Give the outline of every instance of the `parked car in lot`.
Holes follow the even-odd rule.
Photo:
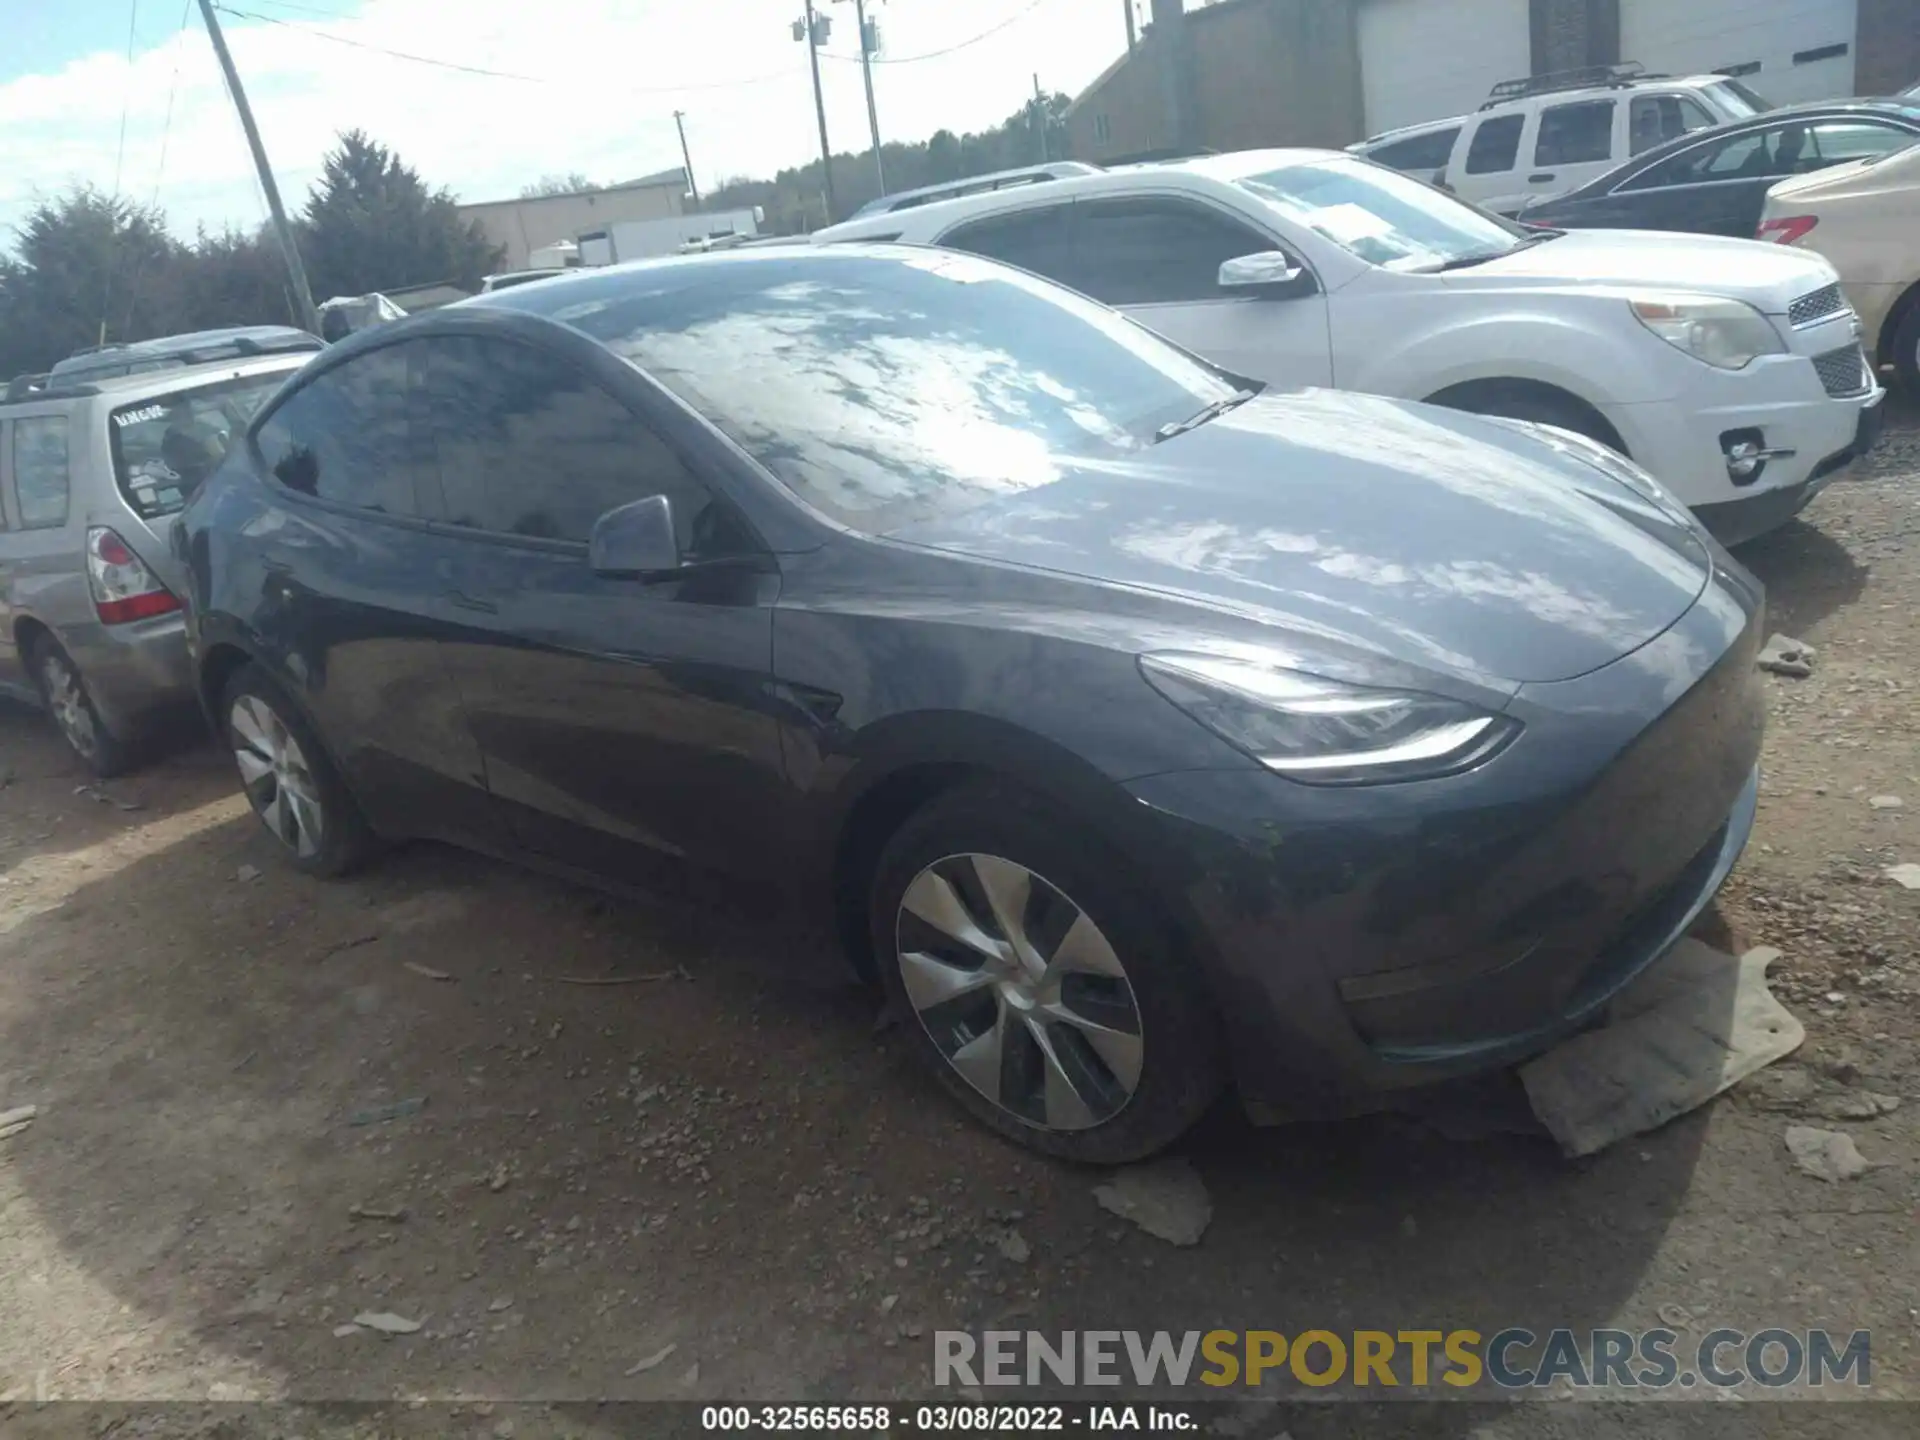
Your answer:
[[[1836,267],[1848,299],[1860,317],[1870,352],[1880,364],[1894,365],[1908,394],[1920,398],[1920,148],[1910,148],[1781,182],[1768,193],[1759,230],[1761,238],[1819,254]]]
[[[1694,509],[1729,544],[1782,524],[1875,438],[1881,397],[1832,267],[1812,260],[1791,264],[1752,241],[1615,232],[1527,231],[1378,165],[1333,151],[1270,150],[1215,156],[950,201],[816,231],[816,244],[885,236],[977,252],[1030,269],[1121,309],[1170,339],[1234,371],[1278,386],[1331,385],[1557,425],[1627,453]]]
[[[1636,64],[1551,73],[1500,83],[1476,113],[1393,130],[1349,147],[1352,152],[1437,185],[1497,213],[1511,215],[1530,202],[1539,202],[1581,187],[1640,152],[1686,133],[1757,114],[1769,108],[1766,101],[1735,79],[1714,74],[1686,77],[1649,76]]]
[[[193,711],[195,693],[187,658],[178,573],[161,529],[217,464],[258,405],[321,344],[308,336],[284,353],[209,362],[201,356],[236,351],[195,336],[191,347],[154,342],[91,354],[93,379],[66,379],[89,368],[65,363],[46,377],[22,377],[0,398],[0,694],[45,705],[70,747],[96,774],[111,776],[135,762],[154,722],[172,710]],[[137,359],[134,372],[102,372]]]
[[[1526,206],[1517,217],[1529,224],[1574,228],[1599,227],[1681,231],[1751,238],[1759,221],[1768,189],[1782,179],[1903,148],[1920,139],[1920,105],[1902,101],[1865,100],[1822,102],[1779,108],[1749,119],[1691,133],[1645,152],[1588,184],[1552,200]]]
[[[323,348],[319,336],[288,326],[246,326],[183,333],[149,340],[96,346],[81,350],[54,365],[46,378],[48,385],[64,386],[263,355],[302,354]]]
[[[1514,1059],[1579,1025],[1679,936],[1717,888],[1750,832],[1763,708],[1754,669],[1760,588],[1637,466],[1581,437],[1336,391],[1268,396],[1084,298],[992,261],[922,249],[790,246],[639,264],[513,289],[355,337],[325,354],[268,406],[180,520],[197,676],[253,806],[293,866],[334,875],[366,858],[376,837],[433,836],[615,884],[657,852],[769,876],[837,917],[852,952],[889,990],[930,1070],[974,1117],[1037,1150],[1102,1163],[1145,1155],[1181,1134],[1231,1075],[1257,1118],[1346,1111],[1389,1089]]]

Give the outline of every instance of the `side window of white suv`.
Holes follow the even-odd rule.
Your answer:
[[[1217,282],[1220,265],[1231,258],[1278,249],[1273,239],[1204,206],[1169,198],[1142,197],[1078,203],[1075,209],[1074,260],[1065,282],[1094,298],[1113,306],[1191,302],[1225,298]]]
[[[1465,172],[1472,175],[1505,173],[1515,169],[1521,135],[1525,122],[1524,114],[1513,113],[1483,119],[1473,135],[1465,161]]]
[[[1572,102],[1548,107],[1541,111],[1532,164],[1539,169],[1606,161],[1611,158],[1615,103],[1612,99]]]

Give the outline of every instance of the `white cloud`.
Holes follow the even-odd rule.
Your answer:
[[[680,162],[672,110],[684,109],[697,179],[706,188],[725,175],[764,174],[817,157],[818,139],[805,48],[789,35],[802,0],[579,0],[533,7],[520,0],[363,0],[359,12],[335,22],[317,19],[315,0],[235,0],[236,8],[277,16],[279,24],[223,15],[224,26],[289,208],[298,209],[337,130],[358,126],[394,149],[429,180],[471,200],[503,198],[543,174],[581,171],[597,181],[625,180]],[[112,190],[118,158],[120,190],[143,203],[157,198],[176,232],[265,218],[241,133],[198,18],[174,37],[133,57],[107,50],[0,86],[0,232],[11,232],[36,197],[82,180]],[[1048,90],[1078,91],[1125,47],[1122,8],[1111,0],[998,0],[956,6],[947,0],[875,1],[889,56],[919,55],[959,43],[1011,18],[1004,31],[947,57],[875,66],[882,137],[919,140],[941,126],[964,132],[997,123],[1031,96],[1035,70]],[[835,150],[865,149],[868,129],[858,64],[822,57],[829,127]],[[322,39],[308,25],[345,41],[541,78],[538,84],[457,73]],[[828,49],[850,57],[856,48],[852,3],[819,2],[835,23]],[[120,147],[120,97],[127,105],[124,153]],[[729,89],[729,81],[769,76],[763,83]]]

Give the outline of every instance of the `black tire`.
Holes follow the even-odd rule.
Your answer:
[[[1555,426],[1587,437],[1610,448],[1617,448],[1617,442],[1592,415],[1573,402],[1527,389],[1491,387],[1473,393],[1463,401],[1444,401],[1451,407],[1473,413]]]
[[[219,719],[221,736],[235,756],[243,791],[286,861],[306,873],[327,877],[344,875],[368,861],[378,844],[311,727],[278,685],[257,666],[247,664],[230,679],[222,695]],[[255,757],[251,766],[240,761],[243,752]]]
[[[1893,339],[1893,360],[1899,381],[1909,398],[1920,401],[1920,299],[1909,305]]]
[[[33,675],[54,726],[78,759],[98,778],[110,778],[125,773],[135,762],[134,748],[109,728],[98,712],[80,670],[58,643],[44,635],[33,643],[28,656]]]
[[[1084,1164],[1115,1164],[1138,1160],[1168,1146],[1192,1126],[1219,1095],[1225,1079],[1219,1021],[1198,966],[1182,953],[1171,924],[1094,834],[1063,819],[1058,808],[1017,787],[998,782],[970,785],[937,797],[911,816],[885,845],[870,899],[870,929],[876,966],[909,1043],[940,1084],[975,1120],[1031,1149]],[[1124,971],[1124,979],[1077,973],[1074,1005],[1131,1005],[1138,1038],[1138,1079],[1131,1092],[1109,1108],[1125,1087],[1084,1042],[1086,1031],[1050,1021],[1046,1013],[1018,1011],[1039,1025],[1012,1023],[1008,1051],[1023,1046],[1031,1084],[1010,1086],[1045,1107],[1031,1087],[1045,1084],[1047,1052],[1065,1057],[1054,1078],[1073,1068],[1083,1079],[1076,1093],[1101,1095],[1075,1128],[1057,1128],[988,1097],[947,1060],[948,1048],[993,1027],[984,1016],[1017,1014],[993,997],[997,987],[975,989],[951,1004],[971,1007],[974,1018],[963,1021],[948,1007],[930,1007],[931,1022],[914,1006],[903,971],[901,935],[920,923],[901,914],[909,886],[931,866],[971,866],[971,856],[996,857],[1039,877],[1025,914],[1033,921],[1034,953],[1043,961],[1058,953],[1061,929],[1055,928],[1050,948],[1041,942],[1048,925],[1063,926],[1075,911],[1093,923]],[[992,937],[1005,938],[978,891],[971,903],[955,885],[970,914]],[[1017,1062],[995,1066],[999,1076],[1022,1071]],[[949,946],[950,952],[977,963],[979,953]],[[1031,1035],[1052,1035],[1046,1054]]]

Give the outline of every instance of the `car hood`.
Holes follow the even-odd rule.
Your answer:
[[[1791,301],[1835,281],[1831,266],[1817,256],[1758,241],[1668,232],[1619,230],[1575,231],[1469,268],[1448,272],[1441,277],[1453,288],[1508,288],[1516,285],[1593,287],[1597,285],[1687,291],[1744,300],[1770,314],[1785,314]]]
[[[946,552],[1185,597],[1282,627],[1303,646],[1321,643],[1483,683],[1553,681],[1585,674],[1647,643],[1687,611],[1710,579],[1712,561],[1693,524],[1672,502],[1648,499],[1561,447],[1550,430],[1382,398],[1312,390],[1256,400],[1125,461],[1063,462],[1054,482],[950,517],[909,525],[890,538]]]

